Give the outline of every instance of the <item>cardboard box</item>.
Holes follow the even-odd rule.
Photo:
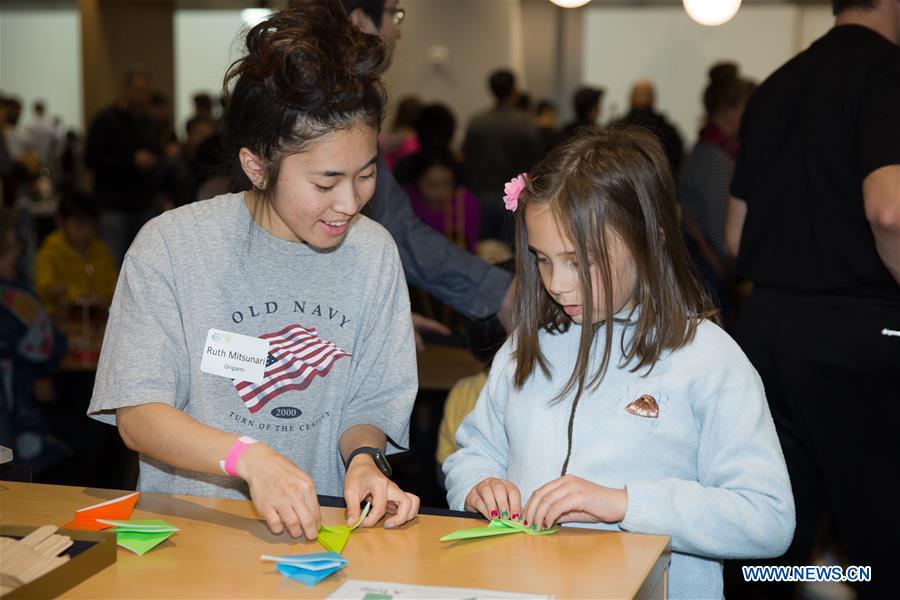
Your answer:
[[[66,529],[60,529],[57,533],[71,538],[76,543],[65,552],[71,557],[69,561],[43,576],[4,595],[4,599],[12,600],[28,598],[50,598],[58,596],[110,565],[116,562],[117,548],[115,533],[104,531],[86,531]],[[38,528],[31,526],[0,525],[0,536],[7,537],[22,538]]]

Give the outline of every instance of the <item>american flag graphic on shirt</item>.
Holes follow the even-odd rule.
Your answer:
[[[234,385],[241,399],[251,413],[256,413],[270,401],[283,393],[294,390],[302,390],[308,387],[316,376],[326,377],[334,363],[341,358],[352,356],[334,344],[320,339],[314,328],[308,329],[298,324],[292,324],[279,331],[265,334],[260,337],[269,341],[269,348],[263,382],[257,383],[233,380]]]

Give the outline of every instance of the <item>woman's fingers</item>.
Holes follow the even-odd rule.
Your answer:
[[[412,502],[410,495],[403,492],[394,484],[391,491],[391,501],[394,505],[393,510],[394,514],[385,520],[385,528],[391,528],[398,527],[407,521]]]

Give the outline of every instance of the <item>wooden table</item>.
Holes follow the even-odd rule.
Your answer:
[[[437,540],[443,535],[459,528],[479,526],[479,521],[465,518],[425,515],[398,530],[385,530],[381,527],[354,531],[343,553],[350,565],[313,588],[281,576],[271,563],[260,563],[259,555],[322,552],[318,543],[293,543],[287,535],[273,536],[256,516],[249,501],[143,493],[132,518],[163,518],[181,530],[142,558],[120,548],[116,563],[68,591],[66,598],[324,598],[348,579],[358,579],[547,594],[562,598],[664,597],[670,553],[668,537],[566,528],[552,536],[515,535],[445,544]],[[5,524],[61,524],[71,519],[76,509],[125,494],[119,491],[35,484],[3,482],[0,486],[0,519]],[[343,523],[343,509],[322,508],[326,524]]]

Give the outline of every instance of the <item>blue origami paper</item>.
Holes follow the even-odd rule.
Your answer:
[[[337,553],[333,552],[305,554],[277,556],[269,555],[264,555],[260,558],[265,561],[277,562],[276,567],[284,576],[301,582],[309,586],[313,586],[347,565],[347,560]]]
[[[303,583],[308,586],[313,586],[344,567],[340,566],[318,571],[309,571],[301,567],[297,567],[287,564],[277,564],[276,567],[284,576]]]

